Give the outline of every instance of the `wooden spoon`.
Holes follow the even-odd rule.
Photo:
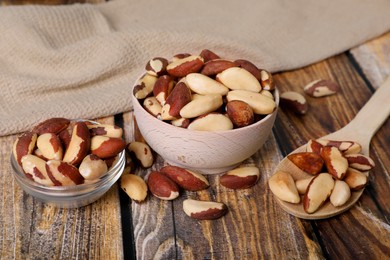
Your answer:
[[[339,130],[323,137],[318,139],[323,139],[343,141],[355,141],[362,145],[362,154],[369,156],[369,148],[371,139],[376,132],[388,118],[390,113],[390,76],[373,95],[364,106],[357,114],[354,119],[345,126]],[[311,214],[306,213],[303,208],[302,202],[298,204],[294,204],[282,201],[275,197],[283,209],[294,216],[305,219],[322,219],[334,216],[346,211],[356,203],[362,194],[364,189],[358,190],[360,191],[351,192],[351,197],[347,203],[339,207],[335,207],[328,201],[319,209],[315,212]],[[279,163],[274,172],[283,171],[290,173],[295,180],[311,177],[310,175],[302,171],[296,166],[286,157]],[[306,145],[304,145],[291,152],[293,153],[306,151]],[[368,172],[364,172],[368,175]]]

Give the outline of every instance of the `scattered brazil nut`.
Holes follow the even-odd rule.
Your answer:
[[[144,168],[148,168],[152,166],[154,161],[154,157],[153,156],[152,151],[149,145],[143,142],[133,141],[134,142],[130,142],[127,146],[127,150],[130,154],[134,156],[137,162]]]
[[[177,184],[182,188],[189,191],[197,191],[205,189],[210,186],[208,181],[202,174],[176,166],[168,165],[161,168],[160,172],[165,175]]]
[[[292,203],[299,203],[301,200],[297,189],[295,185],[295,181],[289,173],[283,171],[279,171],[273,175],[268,181],[268,184],[273,194],[278,198],[283,201],[289,202]]]
[[[320,173],[313,178],[309,184],[303,199],[303,207],[305,211],[310,214],[313,213],[324,204],[331,194],[334,187],[335,182],[331,174],[325,173]]]
[[[120,179],[120,185],[123,191],[125,191],[128,196],[134,201],[138,203],[139,203],[143,202],[146,198],[148,194],[148,188],[146,183],[140,176],[133,174],[123,174]]]
[[[308,95],[312,97],[321,97],[335,94],[339,91],[340,87],[336,82],[329,80],[322,79],[318,79],[307,84],[304,88],[304,92]]]
[[[225,174],[220,177],[220,184],[224,186],[225,187],[232,189],[244,189],[249,188],[255,185],[259,179],[260,177],[260,172],[258,167],[252,166],[246,166],[244,167],[239,167],[226,172]]]
[[[183,210],[189,217],[200,220],[212,220],[217,219],[225,215],[228,211],[228,210],[227,206],[223,203],[219,202],[207,201],[203,201],[191,199],[187,199],[183,201]]]
[[[149,175],[147,181],[148,186],[151,193],[156,197],[163,200],[172,200],[176,199],[179,195],[179,189],[176,183],[174,182],[169,178],[165,175],[157,171],[152,171]]]
[[[300,115],[306,114],[306,113],[308,109],[308,105],[305,97],[299,93],[294,91],[287,91],[280,94],[280,103],[281,107],[293,112],[297,114],[302,114]]]

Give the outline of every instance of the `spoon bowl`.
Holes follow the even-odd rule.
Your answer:
[[[371,139],[376,132],[388,118],[390,114],[390,107],[389,103],[390,97],[390,77],[385,80],[385,81],[381,87],[377,89],[371,98],[357,114],[354,119],[341,129],[335,132],[318,139],[324,139],[342,141],[353,141],[359,143],[362,147],[361,153],[369,157],[369,150]],[[325,219],[342,213],[346,211],[354,205],[358,201],[364,190],[364,188],[357,191],[351,191],[351,198],[343,205],[339,207],[334,207],[331,203],[327,202],[315,212],[310,214],[306,213],[303,208],[302,202],[298,204],[294,204],[283,201],[275,197],[282,209],[295,216],[304,219]],[[274,170],[274,172],[283,171],[290,173],[295,181],[304,178],[308,178],[308,174],[302,171],[286,157],[285,157]],[[306,151],[306,144],[289,153],[291,154]],[[369,173],[368,171],[363,173],[368,177]]]

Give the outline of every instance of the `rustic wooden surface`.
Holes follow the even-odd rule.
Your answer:
[[[371,173],[369,182],[359,202],[347,212],[329,219],[316,221],[301,220],[286,213],[277,204],[267,186],[267,179],[271,176],[276,165],[284,156],[308,140],[333,132],[348,123],[390,73],[390,32],[342,54],[304,68],[274,75],[279,91],[293,90],[301,92],[306,83],[318,78],[333,79],[342,86],[342,91],[334,96],[319,98],[308,98],[310,109],[306,115],[298,116],[280,109],[272,135],[262,148],[248,162],[256,164],[261,170],[261,180],[254,188],[238,191],[229,190],[219,185],[219,176],[208,176],[211,188],[200,192],[186,192],[172,202],[162,201],[151,196],[142,204],[132,203],[116,184],[101,200],[80,209],[59,209],[42,204],[24,193],[13,179],[9,159],[15,135],[0,137],[0,259],[67,259],[71,258],[90,259],[242,259],[305,259],[309,258],[328,259],[384,259],[390,257],[390,156],[390,121],[386,122],[372,140],[370,154],[377,166]],[[223,218],[213,221],[197,221],[186,216],[182,210],[182,201],[187,197],[222,201],[228,205],[229,213]],[[103,122],[114,123],[124,127],[126,141],[135,140],[133,112],[98,119]],[[38,3],[35,1],[21,1],[0,0],[1,5],[12,4]],[[43,4],[73,3],[73,1],[41,0]],[[152,169],[158,169],[165,162],[158,156]],[[150,171],[137,169],[133,172],[145,178]],[[390,106],[390,102],[382,106]],[[102,2],[94,0],[88,2]]]

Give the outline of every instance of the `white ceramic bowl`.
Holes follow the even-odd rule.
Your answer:
[[[277,106],[274,112],[266,116],[261,120],[255,123],[245,127],[226,131],[211,132],[190,130],[174,126],[166,122],[161,121],[150,114],[143,108],[132,92],[132,100],[137,123],[141,133],[151,148],[165,159],[167,163],[200,172],[204,174],[214,174],[221,173],[235,167],[258,151],[270,135],[277,113],[279,102],[279,95],[276,89],[274,95]]]
[[[125,151],[123,151],[118,154],[118,158],[113,166],[111,166],[110,170],[97,180],[93,182],[72,186],[54,186],[50,187],[39,184],[28,178],[23,171],[20,165],[16,161],[12,153],[10,160],[14,175],[14,178],[19,185],[24,191],[38,200],[47,204],[50,204],[60,208],[75,208],[84,206],[93,203],[105,194],[120,177],[125,166]],[[90,122],[97,123],[92,121],[86,120]]]

